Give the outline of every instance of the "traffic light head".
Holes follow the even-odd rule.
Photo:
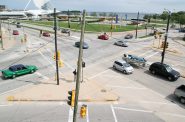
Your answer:
[[[169,45],[169,44],[167,41],[166,46],[167,49]]]
[[[68,105],[71,105],[69,106],[74,107],[75,99],[75,90],[71,90],[73,91],[68,91],[69,97],[68,98],[68,102],[67,100]]]
[[[82,67],[85,67],[85,62],[82,62]]]
[[[162,41],[161,48],[164,48],[164,41]]]
[[[56,60],[56,55],[54,53],[53,59]]]

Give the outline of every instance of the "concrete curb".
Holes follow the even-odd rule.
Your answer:
[[[13,96],[8,96],[7,99],[7,101],[11,102],[15,102],[19,101],[22,102],[20,101],[25,102],[60,102],[58,101],[62,102],[62,101],[67,103],[68,100],[66,99],[57,99],[53,100],[55,99],[49,100],[50,99],[46,100],[32,99],[20,98],[16,98]],[[112,102],[119,101],[119,97],[116,99],[104,99],[100,100],[90,99],[79,99],[79,102]]]

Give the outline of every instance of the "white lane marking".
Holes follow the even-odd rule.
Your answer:
[[[41,77],[47,80],[48,80],[50,79],[46,76],[45,76],[38,72],[34,73]]]
[[[76,39],[80,39],[80,37],[75,36],[71,36],[71,37]]]
[[[159,53],[160,52],[156,52],[150,55],[145,57],[145,59],[148,59],[153,56]]]
[[[159,102],[147,101],[139,101],[140,103],[147,104],[157,104],[168,105],[172,105],[176,106],[176,104],[172,103],[163,102]]]
[[[92,79],[106,72],[110,70],[111,69],[106,69],[108,70],[104,70],[104,71],[97,74],[88,78],[88,79]]]
[[[114,107],[112,108],[118,109],[130,111],[142,112],[147,113],[152,113],[153,111],[144,110],[138,109],[133,109],[120,107]]]
[[[160,113],[168,115],[177,117],[181,117],[185,118],[185,115],[176,114],[170,113],[158,112]]]
[[[89,116],[88,105],[86,108],[86,118],[87,122],[89,122]]]
[[[73,110],[70,106],[69,111],[69,115],[68,122],[73,122]]]
[[[4,107],[11,106],[13,104],[0,104],[0,107]]]
[[[129,89],[133,89],[146,90],[146,88],[133,87],[127,87],[117,86],[107,85],[105,86],[110,87],[120,88]]]
[[[3,95],[7,93],[15,91],[22,88],[26,87],[30,85],[32,85],[32,83],[29,83],[29,84],[19,87],[16,88],[2,93],[0,93],[0,95]]]
[[[49,61],[46,57],[47,56],[44,56],[42,52],[39,50],[39,52],[43,58],[51,64],[55,71],[55,67],[52,62]]]
[[[154,50],[150,50],[146,52],[139,55],[140,56],[142,56],[153,51]]]
[[[114,109],[114,108],[111,103],[111,109],[113,114],[114,120],[116,122],[118,122],[117,119]]]

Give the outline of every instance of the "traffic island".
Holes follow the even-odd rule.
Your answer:
[[[74,80],[73,79],[63,78],[64,79],[67,81],[61,80],[60,85],[56,85],[55,81],[50,80],[46,81],[42,81],[42,82],[36,85],[34,85],[34,84],[27,88],[24,88],[17,91],[16,92],[5,95],[5,99],[8,101],[66,101],[67,104],[68,95],[68,91],[76,89],[75,88],[76,83],[72,81]],[[86,81],[82,83],[81,83],[79,95],[79,102],[112,102],[117,101],[119,100],[119,96],[116,94],[110,91],[109,91],[101,85],[96,81]]]

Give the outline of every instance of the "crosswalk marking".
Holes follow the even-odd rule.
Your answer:
[[[115,122],[118,122],[117,119],[113,106],[111,104],[111,108]]]

